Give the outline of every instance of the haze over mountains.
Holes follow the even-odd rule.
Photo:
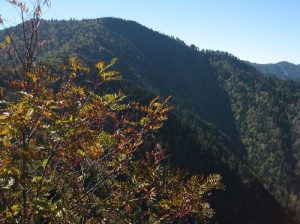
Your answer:
[[[114,88],[122,88],[129,97],[143,101],[157,95],[165,97],[171,95],[174,108],[169,120],[157,138],[169,152],[171,165],[188,169],[194,173],[205,174],[213,172],[219,172],[223,177],[226,190],[222,192],[216,192],[212,202],[216,210],[215,223],[293,223],[292,219],[296,217],[300,218],[300,95],[300,85],[296,82],[287,82],[261,73],[257,69],[284,78],[297,79],[298,75],[293,65],[282,63],[278,65],[250,65],[227,53],[212,51],[200,51],[193,47],[187,46],[181,40],[161,34],[132,21],[110,18],[76,21],[42,21],[41,39],[50,40],[41,54],[44,61],[53,66],[58,66],[74,54],[89,64],[93,64],[100,59],[109,60],[116,56],[119,60],[118,66],[125,80]],[[5,85],[2,79],[0,85]],[[5,59],[0,59],[1,64]]]
[[[281,79],[288,80],[294,80],[299,81],[300,79],[300,67],[299,63],[298,65],[284,61],[283,62],[279,62],[274,64],[260,64],[254,63],[252,64],[255,68],[268,75],[273,75]]]

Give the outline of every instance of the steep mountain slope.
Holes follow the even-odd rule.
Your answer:
[[[252,67],[237,61],[233,58],[214,55],[215,63],[218,68],[219,78],[221,80],[231,99],[232,108],[243,144],[247,150],[247,160],[259,179],[270,192],[285,206],[293,209],[299,213],[299,159],[299,99],[300,85],[294,82],[287,82],[281,81],[275,78],[265,78]]]
[[[280,63],[270,64],[259,64],[253,63],[252,65],[260,71],[266,74],[275,76],[281,79],[288,80],[294,80],[299,81],[300,79],[300,65],[296,65],[288,62],[278,62]]]
[[[232,56],[222,52],[200,51],[187,46],[181,41],[155,32],[134,22],[108,18],[103,19],[76,21],[46,21],[42,23],[41,39],[51,40],[46,46],[41,54],[47,63],[58,66],[71,55],[77,55],[89,63],[93,64],[100,59],[108,60],[115,56],[119,58],[119,68],[124,76],[125,81],[115,88],[122,88],[131,97],[144,100],[151,95],[173,96],[172,103],[175,107],[169,122],[158,137],[164,146],[171,154],[170,161],[173,165],[186,168],[196,173],[220,172],[223,176],[227,191],[216,193],[213,200],[217,212],[216,223],[292,223],[284,213],[286,209],[300,215],[300,193],[297,187],[300,183],[300,163],[299,126],[300,88],[298,84],[265,77],[252,67]]]

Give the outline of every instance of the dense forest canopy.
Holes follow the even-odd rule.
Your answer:
[[[280,63],[270,64],[262,64],[252,63],[252,65],[260,71],[268,75],[275,76],[281,79],[286,80],[292,80],[299,81],[300,79],[300,65],[293,64],[288,62],[278,62]]]
[[[120,60],[116,68],[123,74],[124,80],[107,88],[111,90],[120,89],[131,99],[145,102],[157,95],[164,97],[172,95],[170,102],[174,107],[166,124],[154,137],[167,152],[169,156],[165,163],[169,166],[187,169],[194,174],[220,173],[226,187],[225,191],[214,192],[211,202],[216,212],[213,222],[218,223],[292,223],[292,219],[300,219],[300,145],[298,139],[300,135],[299,121],[300,117],[300,84],[290,81],[283,81],[273,77],[266,76],[247,63],[225,52],[199,50],[194,46],[188,46],[180,40],[158,33],[135,22],[112,18],[104,18],[90,20],[42,21],[40,39],[49,41],[40,53],[41,60],[49,65],[53,71],[60,70],[60,65],[66,63],[70,55],[79,57],[89,65],[93,65],[99,60],[108,61],[116,56]],[[2,76],[1,85],[5,91],[9,88],[4,80],[10,78]],[[1,64],[6,63],[5,58],[1,58]],[[17,30],[21,27],[13,27],[9,29]],[[4,31],[0,34],[4,37]]]
[[[70,56],[68,61],[56,68],[39,60],[37,55],[46,41],[39,39],[42,8],[50,3],[46,0],[39,0],[32,2],[32,10],[23,2],[13,0],[8,2],[18,10],[22,21],[21,25],[16,29],[5,30],[6,34],[1,44],[1,54],[4,61],[1,65],[0,144],[0,219],[2,223],[40,223],[192,223],[208,223],[215,214],[209,202],[209,196],[213,190],[220,190],[224,188],[219,174],[195,175],[181,169],[175,169],[162,162],[168,157],[154,135],[164,124],[172,107],[168,105],[169,97],[163,100],[156,96],[144,105],[135,100],[128,99],[122,90],[115,91],[111,84],[122,79],[120,72],[114,69],[117,59],[112,59],[110,63],[100,60],[92,66],[85,65],[78,57]]]

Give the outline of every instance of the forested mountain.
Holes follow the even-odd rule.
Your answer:
[[[222,174],[226,190],[214,194],[212,202],[216,210],[215,223],[292,223],[293,216],[300,218],[300,143],[298,139],[300,135],[300,84],[294,82],[282,81],[272,77],[266,77],[250,65],[227,53],[211,51],[199,51],[194,47],[190,47],[178,39],[161,34],[131,21],[111,18],[76,21],[43,21],[40,37],[48,42],[41,53],[43,60],[54,67],[59,66],[70,56],[77,56],[87,63],[93,64],[100,59],[109,60],[114,57],[119,58],[118,68],[123,74],[124,82],[112,88],[121,88],[133,99],[145,100],[155,95],[166,97],[171,95],[174,108],[169,120],[157,138],[170,154],[169,161],[173,166],[189,169],[193,173],[205,174],[215,172]]]
[[[288,80],[294,80],[299,81],[300,79],[300,65],[293,64],[288,62],[277,62],[279,63],[271,64],[261,64],[253,63],[252,65],[260,71],[268,75],[272,75],[277,77],[281,79]]]

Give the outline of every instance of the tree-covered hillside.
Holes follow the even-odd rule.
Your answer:
[[[42,21],[41,38],[48,41],[41,54],[45,62],[57,68],[71,55],[75,55],[92,64],[100,59],[109,61],[113,56],[119,59],[118,67],[126,80],[116,88],[121,88],[133,99],[145,100],[150,95],[172,96],[173,114],[167,125],[157,137],[170,154],[169,161],[172,165],[186,168],[195,173],[204,173],[219,172],[223,177],[226,190],[217,193],[213,200],[213,204],[216,209],[216,223],[291,223],[293,215],[300,217],[300,193],[299,189],[300,179],[300,158],[299,131],[300,84],[283,81],[270,77],[265,77],[248,64],[226,53],[209,51],[200,51],[196,48],[187,46],[181,41],[175,38],[166,36],[142,26],[135,22],[109,18],[75,21]]]
[[[218,55],[214,54],[213,59],[215,65],[218,69],[218,76],[231,99],[231,105],[239,132],[241,141],[247,150],[247,160],[258,178],[264,185],[284,206],[299,212],[299,185],[300,181],[299,170],[300,170],[299,163],[299,116],[300,86],[298,83],[290,81],[280,81],[279,79],[268,77],[264,77],[252,67],[245,64],[225,55]]]
[[[279,63],[271,64],[261,64],[253,63],[252,65],[260,71],[268,75],[275,76],[281,79],[286,80],[292,80],[299,81],[300,79],[300,65],[293,64],[288,62],[277,62]]]

